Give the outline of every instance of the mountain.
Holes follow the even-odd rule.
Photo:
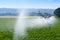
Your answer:
[[[28,9],[28,12],[39,12],[40,11],[42,13],[46,13],[53,14],[53,13],[55,9]]]
[[[18,11],[17,9],[13,8],[0,8],[0,16],[10,16],[13,15],[11,16],[17,15]]]
[[[21,9],[11,8],[0,8],[0,16],[17,16],[18,14],[18,10],[22,10]],[[40,10],[40,13],[44,13],[53,14],[54,10],[55,9],[26,9],[27,12],[30,16],[30,14],[33,15],[38,15],[34,13],[38,13]],[[32,12],[33,12],[33,13],[32,14]]]
[[[30,15],[35,15],[35,16],[40,14],[38,14],[39,12],[43,14],[46,13],[53,15],[54,15],[54,10],[56,9],[27,9],[27,11],[29,14]]]
[[[16,13],[17,11],[17,9],[13,8],[0,8],[0,13],[11,13],[9,12],[13,13]]]

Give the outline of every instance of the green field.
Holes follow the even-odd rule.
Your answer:
[[[57,19],[57,22],[53,25],[49,25],[49,27],[47,26],[48,27],[38,28],[28,28],[27,30],[28,36],[24,37],[25,38],[19,37],[19,40],[60,40],[60,19]],[[0,40],[13,40],[13,33],[16,20],[15,18],[0,18]],[[51,26],[51,27],[50,28],[50,26]]]
[[[15,20],[16,19],[10,18],[0,18],[0,40],[12,40],[13,38],[13,33],[14,29],[12,28],[14,28]]]

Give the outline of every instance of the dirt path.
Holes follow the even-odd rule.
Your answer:
[[[19,17],[20,18],[44,18],[41,16],[26,16],[24,17]],[[19,18],[17,17],[19,16],[0,16],[0,18]],[[51,16],[54,17],[55,19],[55,16]]]

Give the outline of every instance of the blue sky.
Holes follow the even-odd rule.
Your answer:
[[[0,0],[0,8],[49,8],[56,9],[54,8],[60,7],[60,0]]]

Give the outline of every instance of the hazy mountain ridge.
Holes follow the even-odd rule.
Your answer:
[[[18,14],[18,10],[22,10],[21,9],[11,8],[0,8],[0,16],[5,16],[3,15],[7,16],[5,15],[12,16],[10,15],[14,16],[17,16]],[[42,13],[46,13],[53,14],[54,10],[55,9],[27,9],[27,13],[35,12],[34,13],[35,13],[39,11]],[[33,15],[35,14],[31,14]]]
[[[32,12],[39,12],[40,11],[42,13],[46,13],[53,14],[53,13],[55,9],[30,9],[27,11]]]
[[[12,13],[16,13],[17,11],[17,9],[13,8],[0,8],[0,13],[7,13],[11,12]]]

